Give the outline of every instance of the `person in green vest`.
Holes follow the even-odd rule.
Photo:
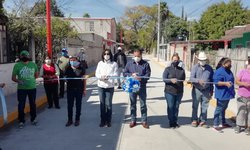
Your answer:
[[[18,84],[17,87],[17,91],[18,109],[18,113],[19,127],[21,130],[24,126],[25,120],[25,113],[24,113],[26,101],[26,97],[28,96],[30,108],[31,124],[35,126],[37,125],[36,116],[36,101],[35,103],[36,97],[36,78],[38,78],[38,69],[36,64],[31,61],[30,56],[28,51],[25,50],[20,53],[20,62],[16,63],[14,66],[12,74],[12,80]]]

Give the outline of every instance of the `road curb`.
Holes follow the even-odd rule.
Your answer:
[[[0,117],[0,128],[2,128],[11,124],[17,120],[18,118],[18,111],[16,107],[15,111],[11,112],[8,113],[8,120],[7,124],[4,124],[4,122],[3,117]],[[47,98],[46,95],[44,95],[36,99],[36,105],[37,109],[41,109],[44,108],[47,102]],[[30,112],[30,108],[29,104],[26,104],[25,109],[25,114],[29,113]],[[95,74],[95,72],[93,72],[87,75],[85,76],[88,78],[93,77]]]

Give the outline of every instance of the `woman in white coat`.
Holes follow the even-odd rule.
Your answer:
[[[111,127],[112,111],[112,102],[114,90],[114,79],[109,77],[113,77],[118,75],[118,67],[117,63],[113,61],[113,56],[110,50],[105,50],[102,54],[102,60],[98,63],[95,75],[98,79],[98,89],[100,101],[100,113],[101,121],[99,126],[101,127],[108,126],[106,127]]]

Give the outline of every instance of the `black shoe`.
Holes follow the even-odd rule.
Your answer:
[[[50,109],[54,106],[48,106],[48,109]]]
[[[60,99],[65,97],[62,95],[59,96]]]
[[[75,126],[79,126],[80,124],[80,120],[76,120],[74,124]]]
[[[118,89],[122,89],[119,85],[117,88]]]
[[[174,126],[176,128],[180,128],[180,125],[177,123],[175,123]]]
[[[55,106],[56,109],[60,109],[60,106]]]
[[[111,122],[108,122],[106,123],[107,127],[111,127]]]
[[[99,125],[99,127],[102,127],[100,128],[105,127],[106,124],[103,122],[102,121]]]
[[[69,120],[66,124],[65,126],[68,127],[72,125],[73,123],[73,121]]]

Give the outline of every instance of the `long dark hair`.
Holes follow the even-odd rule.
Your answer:
[[[114,61],[112,52],[110,51],[112,50],[107,49],[102,52],[102,57],[101,57],[103,62],[104,62],[104,58],[105,52],[108,52],[110,55],[110,61],[113,62]]]
[[[216,70],[220,68],[223,64],[223,62],[227,59],[229,58],[225,57],[222,57],[218,63],[216,67]]]

